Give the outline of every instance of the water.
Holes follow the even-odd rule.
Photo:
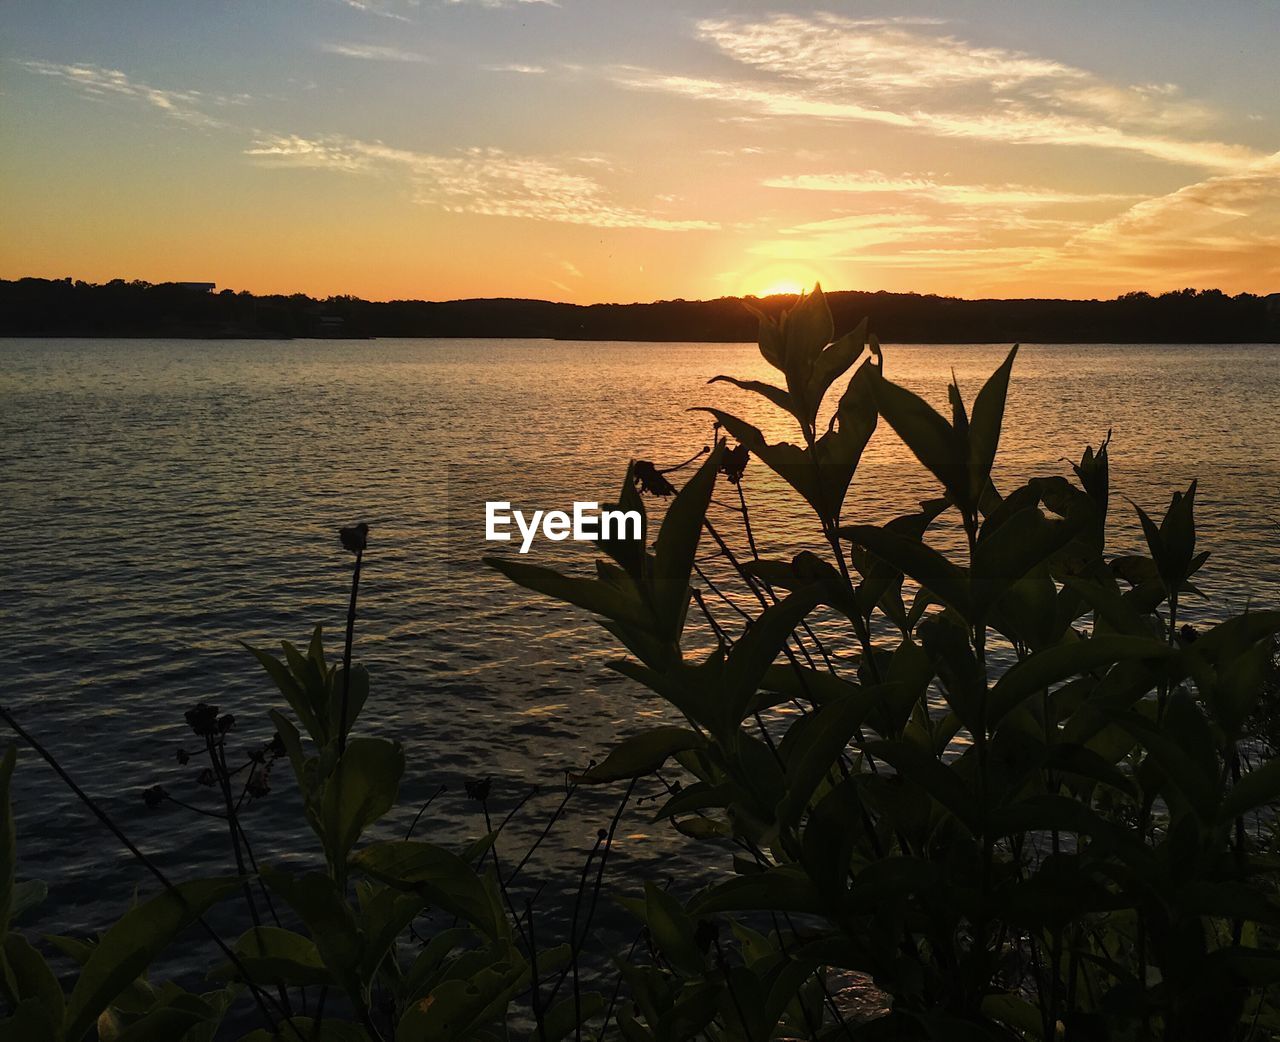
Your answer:
[[[402,830],[431,791],[448,784],[418,828],[443,841],[484,831],[477,807],[461,793],[465,779],[494,776],[494,805],[501,814],[535,783],[546,787],[522,812],[509,849],[518,851],[557,803],[564,770],[600,756],[617,734],[663,712],[650,698],[606,669],[612,642],[583,614],[522,594],[476,562],[485,548],[468,507],[478,499],[546,495],[542,508],[615,493],[630,456],[678,463],[709,440],[708,418],[687,408],[710,403],[740,412],[780,438],[785,427],[743,391],[704,382],[717,373],[769,379],[754,346],[419,340],[288,342],[0,340],[0,428],[3,432],[4,701],[162,865],[178,877],[230,867],[219,824],[170,808],[149,813],[140,795],[152,783],[205,807],[215,802],[175,752],[193,746],[182,712],[201,699],[235,713],[245,747],[270,736],[264,709],[282,703],[238,641],[268,646],[324,623],[338,649],[351,561],[337,546],[336,527],[363,518],[374,527],[358,628],[358,656],[374,674],[368,726],[405,742],[410,766],[400,810],[383,832]],[[1066,472],[1062,461],[1113,430],[1113,514],[1133,531],[1126,495],[1152,512],[1163,511],[1170,492],[1198,475],[1200,543],[1215,552],[1199,583],[1210,597],[1187,608],[1205,619],[1280,599],[1280,427],[1280,350],[1270,346],[1031,346],[1023,348],[1016,369],[996,479]],[[36,924],[42,932],[101,930],[145,877],[40,762],[24,752],[16,778],[21,878],[43,877],[53,892]],[[847,522],[882,521],[934,492],[928,477],[883,428],[868,451],[845,510]],[[1004,346],[888,346],[887,374],[942,404],[952,366],[969,399],[1006,351]],[[581,798],[532,866],[531,876],[549,880],[545,899],[559,917],[577,884],[577,867],[616,807],[617,792]],[[646,806],[623,817],[615,855],[619,877],[668,876],[704,862],[688,842],[673,843]],[[274,860],[311,847],[282,764],[272,797],[247,812],[259,859]],[[767,554],[812,536],[793,500],[753,461],[746,482]]]

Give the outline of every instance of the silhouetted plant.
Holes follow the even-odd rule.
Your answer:
[[[404,839],[362,842],[366,833],[394,808],[406,763],[400,743],[351,733],[370,696],[369,673],[351,661],[359,576],[369,528],[342,529],[342,544],[355,558],[342,666],[328,663],[318,626],[305,651],[283,642],[283,658],[252,650],[289,707],[269,713],[275,736],[249,749],[241,766],[232,769],[227,747],[236,720],[204,702],[184,714],[208,760],[198,780],[217,792],[218,810],[178,800],[157,784],[143,794],[152,809],[168,802],[226,822],[236,874],[174,883],[149,860],[44,747],[3,708],[0,717],[43,758],[160,883],[162,892],[139,903],[93,942],[52,936],[52,946],[81,965],[68,995],[42,953],[12,926],[44,898],[42,884],[15,881],[15,830],[9,794],[16,750],[8,748],[0,762],[0,992],[11,1014],[0,1022],[0,1039],[18,1042],[78,1042],[95,1034],[105,1042],[210,1042],[237,997],[249,994],[265,1026],[244,1036],[243,1042],[414,1042],[507,1038],[512,1003],[527,996],[538,1040],[559,1042],[604,1008],[603,997],[580,989],[578,967],[617,821],[598,838],[586,867],[596,870],[594,886],[580,887],[577,905],[589,908],[580,929],[576,907],[572,942],[556,945],[535,936],[532,901],[516,909],[509,886],[560,817],[572,786],[538,839],[509,873],[500,862],[497,843],[504,824],[489,820],[489,779],[467,784],[467,793],[483,805],[486,835],[453,848],[413,838],[421,811]],[[255,860],[242,819],[245,801],[266,796],[275,759],[286,758],[296,780],[304,814],[318,845],[322,868],[296,873]],[[224,956],[207,974],[220,987],[196,995],[173,982],[151,983],[145,971],[182,932],[198,921]],[[250,925],[234,943],[224,942],[203,917],[211,907],[240,893]],[[573,983],[571,997],[555,999],[567,978]],[[183,748],[177,759],[185,767],[193,757]]]
[[[1206,554],[1196,550],[1194,482],[1158,520],[1136,511],[1147,554],[1108,556],[1109,442],[1085,450],[1073,473],[1000,492],[992,478],[1016,348],[968,406],[953,384],[948,419],[886,377],[881,349],[862,327],[838,340],[820,289],[776,320],[760,316],[760,349],[784,385],[717,377],[763,397],[794,419],[800,443],[774,443],[739,417],[713,408],[717,444],[672,468],[634,461],[623,480],[618,505],[645,515],[644,492],[665,505],[656,540],[609,540],[594,577],[572,577],[517,560],[491,562],[518,583],[591,611],[632,656],[611,665],[664,700],[685,722],[650,728],[620,742],[603,762],[568,778],[563,799],[532,846],[508,869],[484,777],[465,786],[486,821],[482,839],[449,847],[414,838],[423,810],[400,840],[366,839],[396,804],[406,759],[398,742],[352,733],[371,693],[368,672],[351,662],[359,578],[370,532],[357,525],[340,533],[354,564],[342,665],[330,665],[317,628],[308,647],[254,652],[289,707],[269,714],[276,735],[231,766],[235,719],[204,702],[185,715],[204,752],[199,778],[220,804],[211,810],[152,786],[143,797],[153,809],[172,803],[225,821],[235,875],[173,883],[7,709],[5,719],[161,885],[94,941],[48,939],[81,967],[68,991],[17,924],[30,918],[45,888],[16,878],[11,749],[0,760],[0,996],[8,1008],[0,1039],[210,1042],[234,1002],[252,1003],[263,1023],[242,1042],[438,1042],[508,1038],[527,1002],[532,1038],[763,1042],[773,1038],[1161,1040],[1176,1042],[1280,1037],[1280,846],[1270,808],[1280,797],[1280,762],[1274,761],[1276,612],[1251,612],[1193,630],[1181,618]],[[641,777],[652,774],[667,793],[658,817],[692,840],[733,846],[733,874],[690,896],[648,880],[640,897],[620,899],[643,924],[609,997],[585,990],[580,964],[597,912],[615,831]],[[550,944],[533,900],[512,886],[581,784],[627,786],[579,870],[566,943]],[[881,526],[846,524],[842,514],[860,459],[883,419],[940,484],[940,496]],[[279,759],[288,760],[318,852],[316,868],[298,873],[256,862],[241,811],[268,792]],[[803,550],[786,560],[761,557],[744,487],[751,455],[779,474],[812,513],[823,554]],[[183,931],[198,924],[221,953],[207,993],[148,980],[147,969]],[[708,514],[720,475],[734,486],[745,551]],[[223,941],[204,913],[240,894],[248,924],[234,944]],[[870,1013],[853,1009],[840,990],[867,977],[878,990]],[[963,549],[943,552],[930,538],[954,518]],[[827,394],[867,352],[832,408]],[[667,478],[707,456],[680,490]]]
[[[881,348],[861,327],[837,340],[821,288],[776,319],[760,316],[760,351],[784,385],[717,377],[761,396],[794,419],[800,443],[770,443],[758,428],[723,410],[708,410],[727,435],[669,502],[654,541],[610,542],[591,579],[504,558],[489,562],[520,585],[589,610],[633,656],[609,664],[669,704],[685,723],[649,728],[624,740],[581,781],[602,785],[654,773],[674,760],[682,778],[657,816],[688,836],[734,845],[733,876],[682,900],[652,883],[632,910],[648,926],[651,960],[622,966],[631,992],[617,1019],[627,1041],[682,1039],[1164,1039],[1181,1042],[1280,1037],[1277,866],[1250,823],[1280,796],[1280,762],[1245,764],[1240,754],[1266,678],[1280,611],[1250,612],[1183,636],[1178,612],[1208,554],[1196,551],[1195,486],[1176,494],[1159,522],[1137,509],[1147,554],[1108,557],[1109,445],[1086,449],[1068,478],[1036,478],[1005,492],[992,481],[1016,347],[968,405],[953,382],[948,418],[886,376]],[[707,515],[719,473],[741,478],[744,448],[784,479],[810,509],[828,553],[759,560],[744,494],[740,508],[751,556],[737,554]],[[842,512],[863,451],[883,419],[939,484],[940,497],[880,526],[844,524]],[[869,975],[890,1005],[883,1016],[850,1024],[830,990],[843,970]],[[753,608],[729,598],[699,560],[704,531]],[[689,658],[684,649],[692,602],[717,641],[711,653]],[[964,549],[946,553],[927,537],[949,518],[957,519]],[[634,463],[621,487],[624,507],[645,510],[635,486],[653,487]],[[826,392],[866,353],[823,424]],[[848,640],[828,651],[837,626],[809,627],[817,611],[838,619]],[[709,605],[728,604],[737,617],[718,620]]]

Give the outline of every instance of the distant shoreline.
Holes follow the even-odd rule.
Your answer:
[[[262,296],[218,290],[210,284],[152,284],[120,281],[99,285],[67,280],[21,279],[0,282],[0,337],[62,337],[196,340],[429,338],[452,339],[543,339],[557,341],[661,343],[753,343],[758,325],[748,306],[774,313],[795,300],[789,296],[585,305],[505,298],[463,300],[373,302],[345,296],[317,299],[300,294]],[[1280,294],[1229,296],[1215,290],[1187,290],[1155,296],[1135,292],[1110,300],[1019,299],[968,300],[910,293],[839,291],[827,293],[837,331],[851,329],[866,316],[871,331],[884,343],[1195,344],[1280,343]]]
[[[16,340],[151,341],[181,341],[195,343],[263,342],[268,343],[392,341],[409,340],[470,341],[529,341],[548,344],[634,344],[639,346],[685,344],[757,347],[752,341],[672,339],[585,338],[495,335],[491,336],[400,335],[378,336],[301,336],[169,334],[20,334],[0,332],[0,342]],[[1120,347],[1164,346],[1179,347],[1236,347],[1255,346],[1280,348],[1280,339],[1264,340],[1058,340],[896,340],[876,338],[882,346],[912,346],[1007,347],[1014,342],[1023,347],[1115,346]]]

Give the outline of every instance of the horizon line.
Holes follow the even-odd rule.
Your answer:
[[[442,304],[510,301],[580,308],[601,307],[627,307],[679,303],[695,304],[722,301],[794,301],[802,294],[783,292],[764,295],[750,294],[726,294],[716,297],[676,297],[626,301],[618,300],[583,303],[545,298],[502,295],[446,298],[408,297],[371,298],[349,293],[332,293],[322,296],[304,290],[262,292],[225,286],[207,280],[181,279],[153,282],[145,279],[117,277],[104,282],[95,282],[70,276],[54,277],[28,275],[13,277],[0,277],[0,284],[33,281],[105,288],[118,283],[149,288],[186,287],[194,292],[246,294],[255,297],[304,297],[318,301],[348,299],[373,304],[415,303],[426,304]],[[1252,298],[1264,300],[1280,296],[1280,289],[1265,293],[1243,292],[1231,294],[1215,287],[1184,287],[1155,292],[1141,289],[1124,290],[1110,297],[1023,296],[1019,297],[973,297],[908,290],[822,289],[827,297],[845,295],[914,297],[925,299],[982,302],[1053,301],[1087,303],[1146,297],[1154,300],[1184,294],[1200,296],[1217,294],[1229,299]]]

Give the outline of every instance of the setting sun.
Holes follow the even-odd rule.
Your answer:
[[[743,295],[762,298],[778,295],[797,295],[809,291],[817,283],[827,284],[829,280],[815,265],[799,262],[769,263],[744,273],[737,291]]]
[[[752,294],[757,297],[767,297],[777,295],[797,295],[804,292],[805,287],[797,281],[789,280],[779,280]]]

